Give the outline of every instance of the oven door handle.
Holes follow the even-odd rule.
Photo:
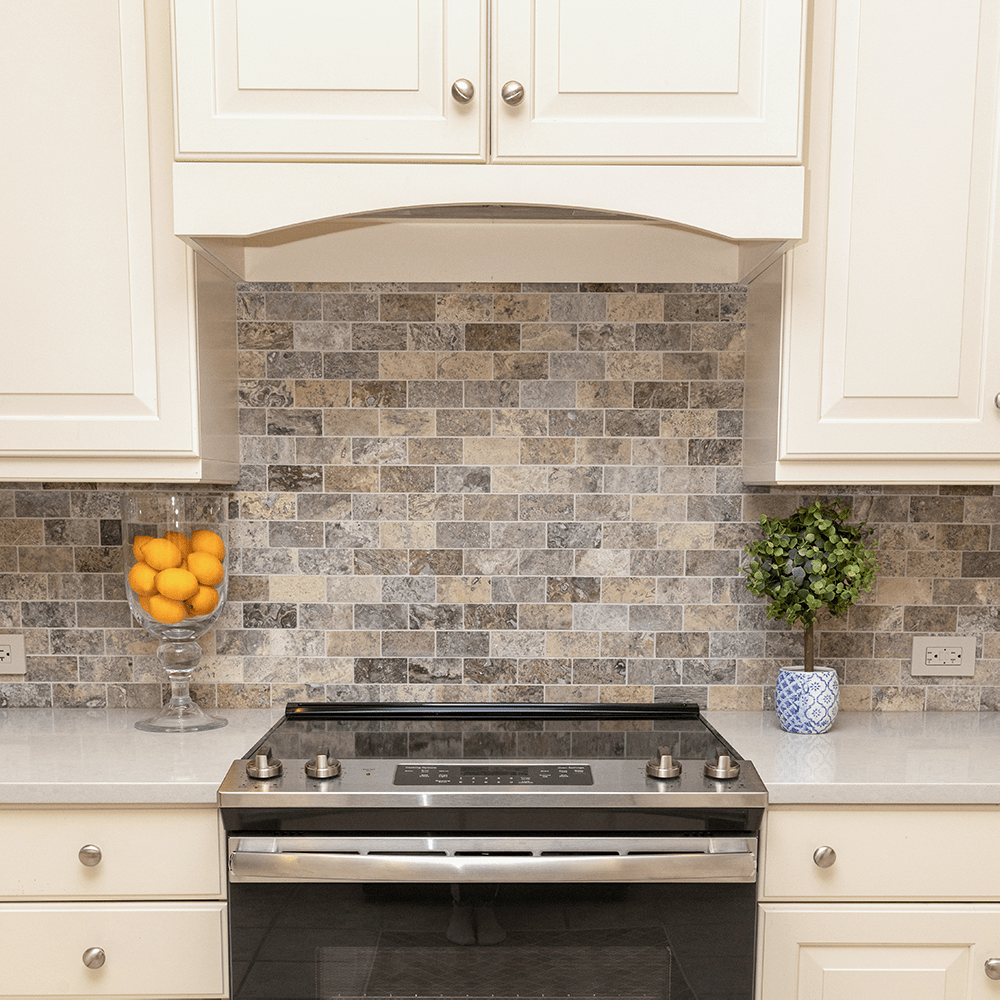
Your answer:
[[[756,855],[751,851],[728,853],[682,853],[617,855],[501,856],[464,856],[289,852],[275,853],[235,850],[229,855],[230,882],[445,882],[468,883],[535,882],[750,882],[756,881]]]

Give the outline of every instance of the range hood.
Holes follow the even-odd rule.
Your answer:
[[[794,165],[546,165],[253,162],[178,162],[174,164],[174,232],[236,280],[320,282],[365,281],[450,282],[487,281],[575,282],[585,281],[676,282],[746,282],[759,273],[802,237],[804,169]]]

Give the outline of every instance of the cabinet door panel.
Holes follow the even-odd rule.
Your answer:
[[[292,5],[263,0],[174,0],[179,157],[198,159],[485,159],[485,0],[372,0],[361,5],[354,0],[302,0]],[[451,96],[452,82],[463,77],[475,84],[476,97],[462,105]]]
[[[795,162],[798,155],[802,4],[797,0],[623,0],[610,6],[600,0],[508,0],[494,5],[493,160],[641,160],[648,162],[739,160]],[[500,99],[500,88],[511,79],[526,85],[524,103],[510,108]]]
[[[997,954],[1000,943],[1000,907],[993,905],[830,905],[762,904],[760,908],[761,962],[759,996],[803,1000],[881,1000],[898,997],[917,1000],[983,1000],[1000,996],[1000,983],[985,977],[984,962]]]

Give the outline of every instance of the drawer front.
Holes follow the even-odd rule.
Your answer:
[[[0,849],[5,857],[17,863],[0,866],[0,899],[51,898],[120,899],[134,897],[189,898],[193,896],[220,897],[224,895],[218,813],[214,808],[196,809],[0,809]],[[79,854],[84,847],[96,848],[100,853],[86,852],[97,864],[85,865]]]
[[[772,899],[995,900],[1000,893],[1000,811],[994,808],[961,810],[856,808],[846,812],[834,809],[768,810],[761,898]],[[836,859],[826,868],[816,862],[816,851],[831,847]]]
[[[73,996],[117,997],[121,996],[218,997],[226,995],[225,903],[104,904],[42,903],[0,903],[0,935],[6,957],[0,983],[0,997]],[[83,961],[84,952],[101,948],[104,963],[98,968],[89,968]]]

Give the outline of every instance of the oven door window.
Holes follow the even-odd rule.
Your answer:
[[[716,883],[465,883],[254,883],[230,885],[232,997],[278,1000],[329,1000],[336,998],[577,998],[617,1000],[752,1000],[755,885]]]

